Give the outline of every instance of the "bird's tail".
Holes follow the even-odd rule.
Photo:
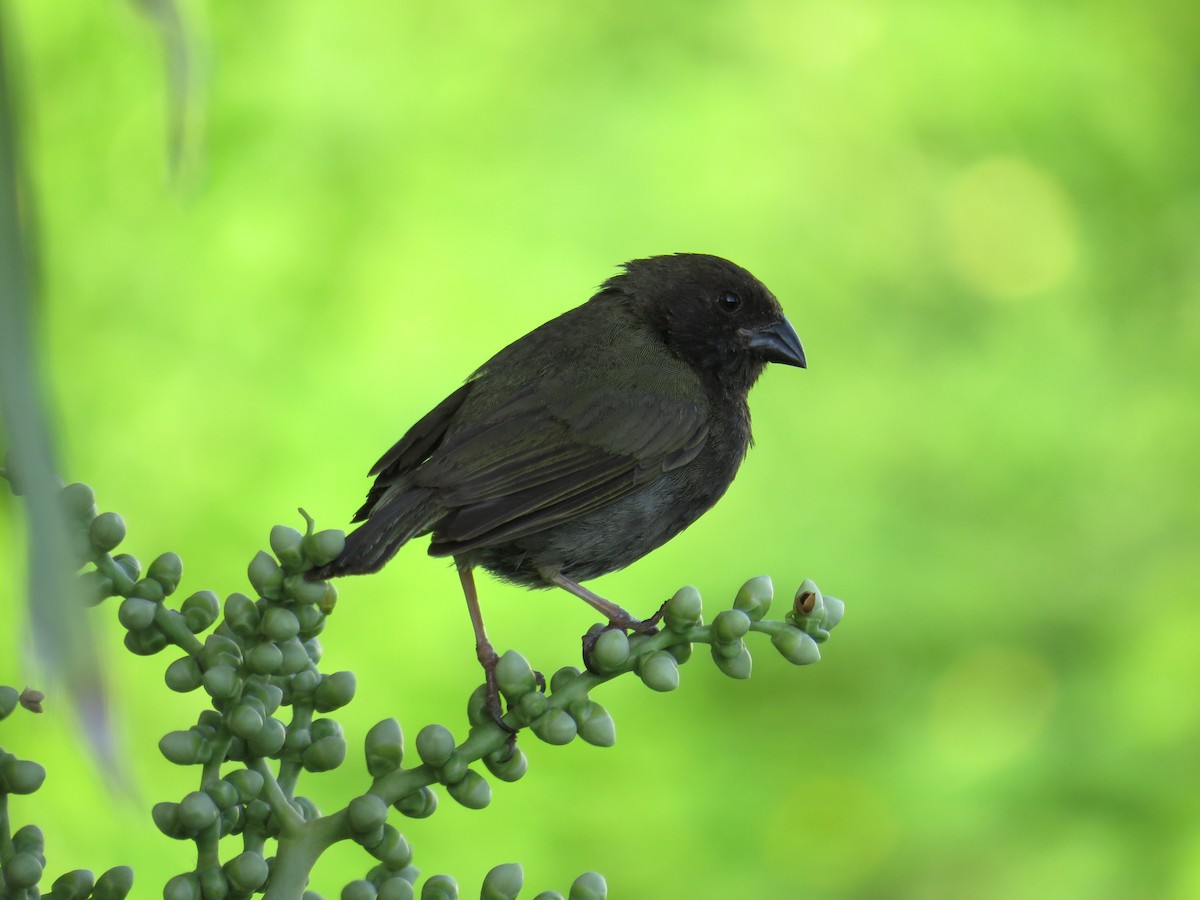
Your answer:
[[[430,491],[417,489],[404,491],[381,500],[372,510],[365,522],[347,536],[343,551],[330,563],[309,571],[306,576],[310,580],[325,579],[347,575],[370,574],[382,568],[408,540],[429,530],[431,512]]]

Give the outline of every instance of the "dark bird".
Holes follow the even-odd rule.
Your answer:
[[[477,565],[507,581],[533,588],[562,587],[598,609],[615,628],[653,630],[656,618],[643,622],[579,584],[629,565],[679,533],[715,504],[728,488],[752,441],[747,393],[769,362],[806,367],[802,345],[773,294],[750,273],[725,259],[703,254],[677,254],[630,261],[586,303],[557,317],[508,345],[472,374],[466,383],[419,420],[369,471],[376,479],[353,521],[364,523],[348,536],[342,555],[309,576],[320,578],[376,572],[410,539],[431,534],[430,555],[454,558],[462,582],[488,684],[490,710],[500,717],[494,671],[497,658],[484,632],[472,571]]]

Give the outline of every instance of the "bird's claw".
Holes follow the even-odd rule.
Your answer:
[[[518,730],[503,721],[504,710],[500,698],[500,693],[496,676],[496,668],[499,662],[499,657],[489,643],[486,647],[477,645],[477,657],[485,673],[486,699],[486,709],[496,725],[514,738]]]

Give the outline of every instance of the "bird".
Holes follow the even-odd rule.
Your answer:
[[[774,295],[747,270],[721,257],[698,253],[677,253],[630,260],[586,302],[543,324],[498,352],[415,424],[369,470],[374,480],[339,557],[307,574],[311,580],[377,572],[410,540],[430,535],[428,554],[454,560],[469,610],[492,717],[503,726],[495,671],[499,659],[484,629],[473,572],[479,567],[504,581],[534,589],[559,587],[584,600],[607,619],[608,627],[652,633],[662,612],[644,621],[580,584],[628,566],[686,529],[727,491],[752,442],[748,392],[770,362],[807,368],[804,348]]]

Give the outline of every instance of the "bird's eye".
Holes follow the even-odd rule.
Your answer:
[[[740,307],[742,301],[738,294],[731,291],[725,291],[718,299],[718,305],[721,310],[726,313],[735,313]]]

